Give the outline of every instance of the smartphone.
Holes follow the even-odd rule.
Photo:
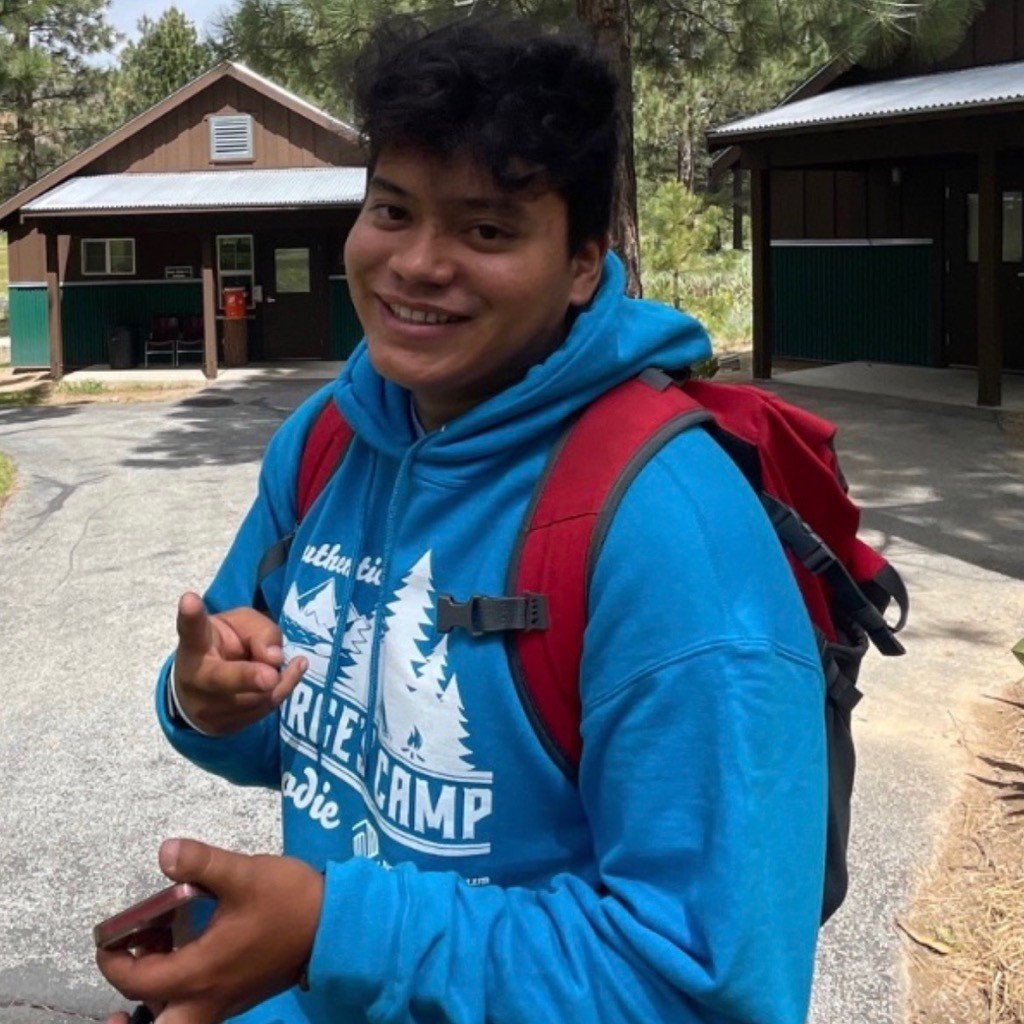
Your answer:
[[[96,925],[92,931],[96,947],[107,950],[131,948],[134,939],[144,932],[157,931],[168,933],[172,949],[176,949],[197,937],[208,925],[216,906],[216,897],[200,887],[186,883],[176,883]]]

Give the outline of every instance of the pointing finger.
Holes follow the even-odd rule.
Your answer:
[[[213,633],[208,615],[202,600],[197,593],[189,591],[182,595],[178,603],[177,629],[179,640],[179,647],[195,654],[201,654],[213,647]]]

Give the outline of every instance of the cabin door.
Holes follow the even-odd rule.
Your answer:
[[[269,360],[296,358],[325,358],[327,350],[328,314],[328,283],[323,239],[308,232],[277,233],[261,236],[257,248],[261,261],[263,358]]]
[[[944,287],[944,358],[949,365],[977,366],[978,268],[978,194],[976,169],[965,167],[946,171]],[[1004,368],[1024,371],[1024,160],[1002,163],[1002,207],[1003,249],[998,271],[998,297],[1002,310],[1004,341]]]

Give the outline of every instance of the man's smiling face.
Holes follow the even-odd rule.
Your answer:
[[[500,188],[486,168],[463,153],[446,159],[416,149],[387,149],[381,153],[368,185],[367,198],[345,244],[345,262],[351,296],[366,336],[369,355],[379,374],[411,390],[424,425],[434,429],[521,378],[529,367],[542,360],[562,341],[568,307],[588,303],[599,281],[606,243],[592,239],[572,258],[567,253],[567,206],[562,196],[548,187],[513,193]]]

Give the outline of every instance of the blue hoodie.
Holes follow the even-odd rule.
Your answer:
[[[232,736],[213,739],[173,725],[166,716],[167,663],[159,681],[157,709],[169,741],[193,762],[238,784],[281,788],[285,852],[326,871],[325,901],[310,963],[310,992],[291,990],[238,1018],[248,1023],[452,1021],[461,1024],[720,1022],[799,1024],[806,1017],[823,883],[826,792],[822,678],[811,627],[782,551],[752,491],[729,459],[700,428],[683,433],[662,449],[629,485],[592,576],[581,680],[583,754],[577,785],[546,754],[516,693],[501,637],[436,631],[436,596],[502,595],[510,554],[538,473],[569,419],[596,396],[651,365],[678,367],[709,356],[709,339],[696,320],[662,305],[625,297],[623,265],[609,254],[598,291],[558,349],[517,383],[431,433],[418,437],[408,392],[377,374],[361,344],[338,379],[302,405],[276,433],[266,452],[256,499],[205,599],[211,613],[252,603],[258,559],[295,524],[297,469],[305,435],[325,400],[335,401],[357,435],[343,463],[300,526],[287,564],[264,583],[265,599],[282,626],[287,654],[309,658],[308,674],[279,712]]]

